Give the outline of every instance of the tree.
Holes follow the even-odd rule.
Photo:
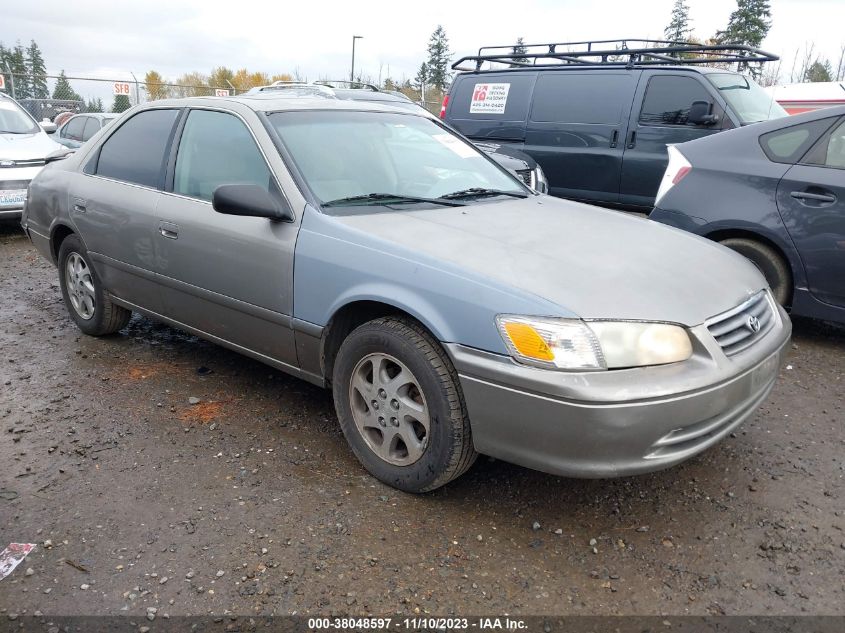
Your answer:
[[[292,75],[288,73],[281,73],[272,75],[271,79],[271,83],[277,81],[290,82],[294,81]]]
[[[231,69],[221,66],[213,69],[210,74],[208,80],[208,85],[214,88],[231,89],[230,83],[232,83],[234,79],[234,73]]]
[[[49,97],[49,92],[46,79],[46,66],[41,52],[36,42],[32,39],[30,45],[26,50],[26,63],[28,72],[30,76],[30,83],[29,87],[32,98],[45,99]]]
[[[83,99],[79,94],[74,91],[67,79],[64,70],[61,70],[52,94],[52,99],[65,99],[82,101]]]
[[[150,70],[145,75],[144,80],[147,99],[151,101],[168,98],[170,95],[169,86],[165,85],[165,82],[162,76],[155,70]]]
[[[804,75],[803,82],[828,82],[833,81],[831,63],[827,60],[821,61],[820,59],[816,59],[807,69]]]
[[[104,110],[102,99],[98,97],[99,98],[93,98],[88,100],[86,107],[87,112],[92,113],[102,113]]]
[[[116,95],[110,112],[117,113],[121,113],[125,111],[131,107],[131,104],[128,95]]]
[[[172,96],[177,97],[206,96],[210,94],[208,86],[208,77],[202,73],[196,72],[189,72],[177,78],[175,81],[176,86],[172,86]]]
[[[13,76],[15,98],[20,99],[31,97],[31,92],[25,53],[24,49],[19,41],[13,49],[7,49],[5,64]]]
[[[429,84],[436,88],[441,92],[445,92],[450,82],[450,73],[449,66],[452,55],[449,48],[448,39],[442,25],[438,25],[436,29],[431,35],[428,46],[427,77]]]
[[[678,42],[683,42],[687,41],[691,34],[692,30],[690,26],[689,9],[686,0],[675,0],[670,21],[664,30],[664,39]]]
[[[527,52],[527,48],[522,37],[518,37],[516,42],[512,48],[512,53],[515,55],[523,55]],[[513,61],[518,63],[511,64],[512,68],[518,66],[520,61],[524,63],[524,59],[517,58],[513,58]]]
[[[253,87],[265,86],[271,83],[269,77],[266,73],[258,72],[249,72],[245,67],[236,72],[231,81],[234,86],[239,90],[247,90]]]
[[[720,43],[727,44],[738,44],[756,47],[761,45],[771,26],[771,16],[769,0],[737,0],[737,9],[731,14],[726,30],[717,32],[717,38]]]

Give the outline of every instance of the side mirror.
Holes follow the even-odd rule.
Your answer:
[[[61,160],[65,159],[75,152],[76,150],[64,147],[54,151],[49,154],[45,157],[45,164],[47,164]]]
[[[293,220],[292,211],[280,197],[274,197],[263,188],[254,184],[227,184],[218,186],[212,194],[212,207],[219,213],[239,216],[262,217],[277,220]]]
[[[45,118],[41,123],[39,123],[40,127],[48,134],[53,134],[57,129],[56,124],[52,122]]]
[[[711,114],[713,105],[710,101],[698,100],[693,102],[690,108],[687,120],[690,123],[697,125],[711,125],[717,122],[719,117],[717,115]]]

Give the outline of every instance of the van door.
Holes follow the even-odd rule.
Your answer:
[[[723,101],[698,73],[673,73],[650,70],[644,71],[631,112],[627,136],[625,140],[619,203],[650,208],[654,202],[660,182],[668,162],[667,145],[681,143],[712,134],[734,124],[725,116]],[[718,122],[708,125],[697,125],[687,121],[691,105],[695,101],[706,101],[713,104],[711,112]]]
[[[541,73],[537,80],[525,136],[524,151],[533,157],[542,167],[547,177],[552,195],[590,201],[617,202],[624,146],[631,106],[641,70],[614,69],[610,70],[564,70]]]

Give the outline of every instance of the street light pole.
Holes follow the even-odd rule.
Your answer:
[[[350,77],[350,82],[354,82],[355,55],[355,47],[357,39],[363,39],[363,36],[353,35],[352,38],[352,55]]]

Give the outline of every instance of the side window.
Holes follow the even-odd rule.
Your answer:
[[[155,188],[160,188],[168,141],[179,112],[174,109],[155,109],[140,112],[129,119],[105,141],[101,147],[96,170],[96,174],[106,177]]]
[[[655,76],[650,79],[644,97],[639,119],[640,125],[694,125],[687,122],[690,108],[694,101],[706,101],[713,102],[714,98],[698,80],[692,77],[669,75],[667,76]]]
[[[82,141],[85,124],[89,117],[77,116],[69,120],[65,126],[61,137],[77,141]]]
[[[832,118],[819,120],[792,126],[767,133],[760,136],[760,144],[763,151],[770,160],[777,163],[794,164],[800,160],[823,132],[832,124]]]
[[[232,114],[205,110],[194,110],[189,113],[180,141],[175,167],[173,192],[211,202],[214,189],[223,184],[256,184],[271,192],[271,174],[265,161],[248,129],[241,120]]]
[[[825,135],[802,162],[841,169],[845,169],[845,120],[842,120],[830,133]]]
[[[617,124],[630,106],[634,78],[631,73],[621,74],[603,72],[590,74],[561,71],[554,73],[548,73],[540,76],[535,87],[531,119],[535,122],[549,122],[587,124]]]
[[[82,135],[82,140],[85,141],[89,140],[92,136],[98,132],[100,128],[100,123],[98,119],[94,117],[86,117],[87,121]]]

